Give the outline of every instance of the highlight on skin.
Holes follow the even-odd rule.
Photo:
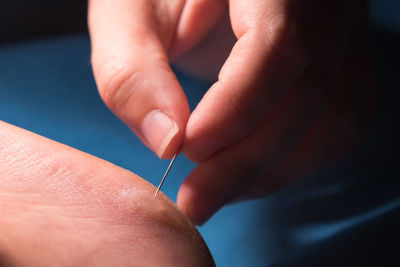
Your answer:
[[[155,188],[143,179],[132,173],[107,162],[69,147],[0,121],[0,209],[2,213],[0,220],[0,263],[4,262],[5,266],[171,266],[211,266],[215,265],[206,245],[194,226],[181,212],[171,200],[161,193],[154,197]]]

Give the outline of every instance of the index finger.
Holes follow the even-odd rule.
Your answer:
[[[184,149],[185,154],[195,161],[203,161],[221,149],[236,142],[247,135],[259,125],[277,104],[304,69],[308,62],[309,54],[303,42],[299,27],[294,21],[296,17],[288,11],[289,1],[259,1],[231,0],[229,8],[232,26],[235,34],[238,39],[229,57],[220,72],[218,80],[209,90],[203,98],[189,119],[186,130]]]

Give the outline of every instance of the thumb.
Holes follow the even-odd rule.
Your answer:
[[[135,132],[138,137],[161,158],[169,158],[177,152],[183,137],[183,132],[190,112],[186,97],[180,85],[170,67],[166,51],[172,40],[177,21],[184,1],[176,1],[168,6],[157,7],[157,3],[151,1],[104,0],[100,1],[89,1],[89,27],[92,44],[92,61],[94,74],[100,95],[108,107]],[[157,14],[170,14],[171,16],[157,16]]]

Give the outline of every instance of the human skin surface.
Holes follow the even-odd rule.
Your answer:
[[[0,266],[214,266],[213,260],[206,245],[194,226],[181,212],[170,199],[160,192],[155,198],[155,188],[143,179],[132,173],[100,159],[19,128],[0,121]]]

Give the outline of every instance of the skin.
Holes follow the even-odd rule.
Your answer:
[[[154,197],[155,187],[136,175],[109,163],[69,147],[0,121],[0,209],[2,213],[0,220],[0,266],[214,266],[213,260],[203,240],[193,225],[174,204],[171,200],[161,193]]]
[[[146,145],[162,158],[168,158],[182,150],[190,159],[200,164],[187,178],[178,193],[178,205],[196,224],[202,224],[225,204],[242,199],[266,196],[300,180],[334,163],[360,143],[365,136],[374,108],[375,90],[370,65],[366,1],[360,0],[321,1],[317,0],[177,0],[171,1],[149,0],[91,0],[89,4],[89,27],[91,36],[93,70],[100,94],[108,107],[132,129]],[[190,113],[185,95],[170,67],[171,62],[191,74],[215,81],[194,111]],[[149,114],[159,114],[156,120],[149,121]],[[160,118],[170,118],[169,123]]]

